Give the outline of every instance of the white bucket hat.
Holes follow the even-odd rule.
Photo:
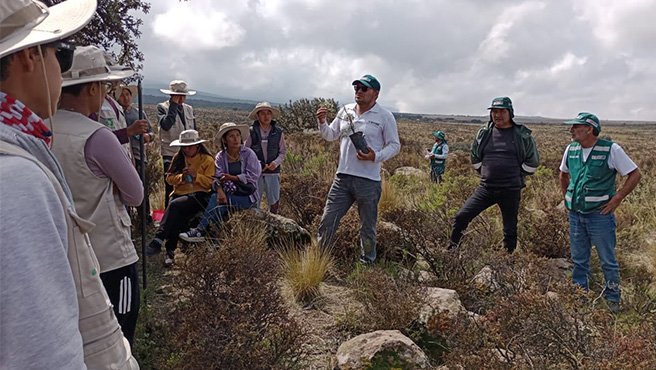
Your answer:
[[[135,85],[126,85],[122,84],[117,87],[114,92],[114,96],[115,100],[118,100],[122,93],[123,89],[126,89],[130,91],[132,99],[133,99],[137,97],[138,91],[138,87]]]
[[[229,131],[236,129],[240,130],[241,137],[244,142],[248,139],[250,132],[250,126],[243,124],[238,124],[231,122],[223,123],[215,137],[219,144],[224,135]]]
[[[184,95],[188,96],[195,95],[197,91],[188,90],[186,81],[181,80],[172,80],[169,85],[169,89],[160,89],[161,92],[168,95]]]
[[[102,81],[110,81],[123,79],[133,75],[135,71],[129,70],[118,70],[114,71],[108,66],[102,50],[94,46],[77,47],[74,53],[72,67],[66,72],[62,73],[63,80],[62,87],[64,87],[91,82]]]
[[[277,109],[272,107],[270,103],[268,102],[261,102],[256,105],[256,107],[250,113],[248,117],[253,120],[257,120],[257,114],[259,111],[266,110],[270,110],[272,114],[272,118],[278,118],[280,115],[280,111]]]
[[[96,0],[68,0],[48,8],[42,2],[29,0],[1,0],[0,5],[0,58],[26,48],[63,39],[80,30],[87,24],[95,13],[97,3]]]
[[[194,130],[185,130],[180,133],[179,138],[170,143],[171,148],[172,147],[189,146],[199,144],[208,141],[200,139],[198,131]]]

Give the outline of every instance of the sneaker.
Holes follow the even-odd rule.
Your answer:
[[[173,265],[174,263],[174,258],[167,256],[164,261],[164,265],[165,267],[169,267]]]
[[[615,301],[606,301],[609,311],[614,314],[618,314],[620,311],[620,303]]]
[[[156,240],[152,240],[146,248],[146,256],[151,257],[156,255],[160,253],[161,251],[161,243]]]
[[[193,228],[188,231],[183,233],[179,233],[179,238],[187,242],[194,243],[204,242],[205,240],[205,231],[201,230],[197,228]]]

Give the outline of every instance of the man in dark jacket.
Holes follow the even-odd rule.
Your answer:
[[[517,241],[517,219],[521,195],[521,190],[525,185],[525,176],[534,174],[539,164],[539,154],[534,140],[531,135],[531,130],[513,120],[514,112],[511,99],[507,97],[498,97],[493,100],[490,109],[490,120],[487,125],[481,128],[478,132],[471,148],[471,159],[473,167],[482,175],[480,185],[456,214],[452,229],[448,249],[458,246],[464,231],[473,218],[494,204],[498,204],[503,219],[504,246],[510,254],[516,249]]]

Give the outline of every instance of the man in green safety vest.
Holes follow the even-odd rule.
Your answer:
[[[572,279],[574,284],[588,291],[588,280],[590,276],[590,266],[591,246],[595,245],[601,264],[605,280],[605,284],[603,293],[610,311],[614,313],[619,312],[620,307],[619,266],[615,255],[616,235],[616,224],[614,212],[621,202],[636,186],[641,178],[641,172],[620,146],[612,141],[598,138],[601,128],[598,117],[590,113],[582,112],[573,120],[564,123],[569,125],[573,143],[566,148],[560,167],[560,183],[566,206],[569,210],[571,257],[574,264]],[[623,186],[616,193],[615,182],[617,172],[622,176],[628,176]]]

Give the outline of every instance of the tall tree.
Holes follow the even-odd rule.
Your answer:
[[[143,24],[143,20],[135,16],[134,12],[148,13],[150,9],[150,3],[142,0],[98,0],[98,5],[96,13],[90,23],[73,37],[72,41],[79,45],[95,45],[112,52],[120,64],[128,66],[136,71],[142,69],[144,57],[142,52],[138,48],[136,40],[141,36],[140,26]],[[50,6],[60,3],[66,0],[47,0],[43,2]],[[118,52],[114,52],[114,45],[120,48]]]

